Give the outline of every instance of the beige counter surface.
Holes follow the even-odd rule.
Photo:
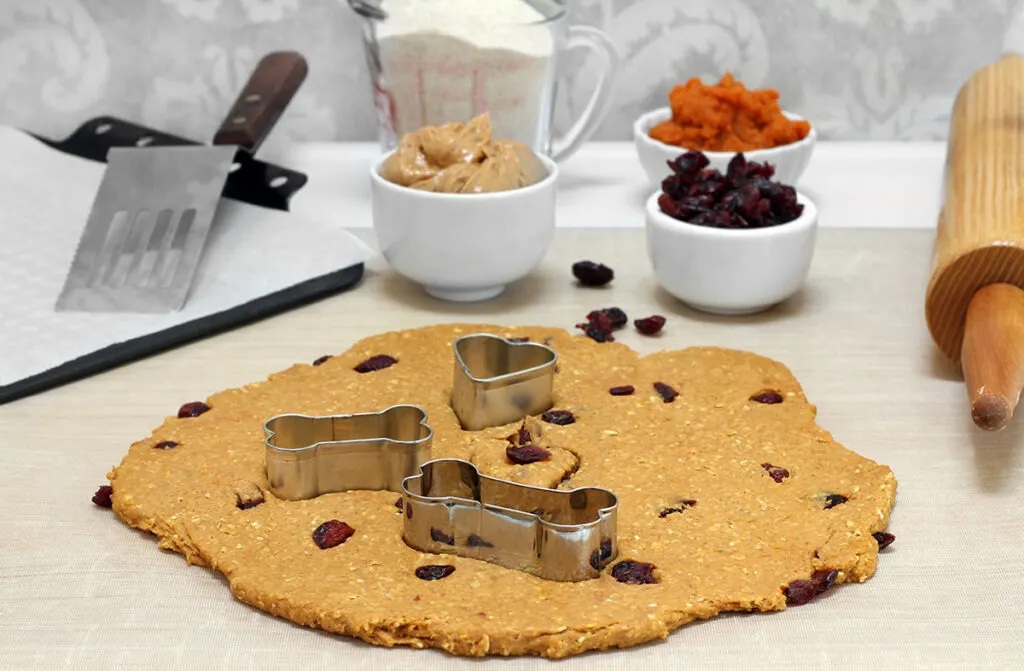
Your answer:
[[[669,317],[663,336],[653,339],[625,332],[619,340],[643,352],[711,344],[751,350],[787,363],[819,410],[818,421],[844,445],[893,468],[900,485],[890,528],[898,540],[881,555],[877,575],[862,585],[844,585],[811,604],[780,613],[722,617],[680,629],[664,641],[628,650],[587,654],[560,662],[491,658],[486,667],[583,669],[726,668],[1024,668],[1024,416],[1000,434],[983,434],[971,425],[959,373],[936,356],[923,321],[923,296],[932,236],[927,230],[823,230],[807,288],[792,300],[759,317],[719,318],[692,312],[658,289],[649,271],[642,230],[560,230],[542,269],[495,301],[468,306],[441,303],[389,272],[378,258],[360,287],[344,295],[0,408],[0,470],[3,474],[0,527],[0,669],[218,668],[370,669],[480,669],[479,661],[454,658],[436,651],[388,650],[292,625],[235,601],[221,577],[156,547],[153,537],[130,529],[88,500],[130,443],[146,435],[181,404],[347,347],[361,337],[389,330],[457,320],[571,327],[591,309],[616,305],[637,317],[657,312]],[[579,259],[601,260],[616,269],[616,281],[606,290],[574,287],[568,267]]]

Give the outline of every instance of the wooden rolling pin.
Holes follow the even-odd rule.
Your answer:
[[[976,72],[960,90],[953,107],[946,164],[944,202],[933,253],[932,270],[926,296],[926,320],[935,343],[946,356],[962,365],[974,422],[984,430],[1000,430],[1010,422],[1024,383],[1024,181],[1024,58],[1013,54]]]

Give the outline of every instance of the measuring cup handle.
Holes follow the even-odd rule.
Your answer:
[[[585,47],[601,55],[604,61],[601,76],[583,112],[564,135],[553,140],[551,153],[554,160],[559,161],[566,159],[578,150],[587,139],[595,132],[607,113],[615,80],[619,70],[621,61],[618,51],[609,36],[598,29],[586,26],[570,26],[567,31],[566,50]]]

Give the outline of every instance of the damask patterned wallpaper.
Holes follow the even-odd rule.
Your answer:
[[[669,86],[690,76],[716,77],[728,68],[751,86],[770,86],[780,90],[784,107],[809,117],[826,139],[936,139],[946,134],[949,109],[957,88],[974,70],[1008,50],[1024,50],[1024,0],[569,0],[573,21],[603,28],[614,38],[625,60],[614,106],[596,139],[628,139],[632,120],[641,111],[663,104]],[[277,140],[374,140],[375,123],[357,18],[342,0],[0,0],[0,122],[59,138],[90,117],[110,113],[197,139],[209,138],[255,62],[264,52],[287,47],[303,51],[311,65],[310,77],[276,132]],[[563,126],[587,99],[591,80],[583,62],[567,58],[556,119]]]

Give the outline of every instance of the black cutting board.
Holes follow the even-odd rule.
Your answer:
[[[364,264],[358,264],[314,278],[280,291],[266,295],[229,309],[143,336],[111,345],[31,377],[0,387],[0,405],[87,377],[136,360],[298,307],[356,286],[364,274]],[[103,116],[86,122],[64,140],[56,141],[36,136],[41,141],[58,151],[105,163],[108,150],[114,147],[192,145],[200,143],[164,133],[113,117]],[[288,212],[289,200],[308,180],[302,173],[255,159],[241,150],[236,157],[237,167],[227,179],[222,197]]]

